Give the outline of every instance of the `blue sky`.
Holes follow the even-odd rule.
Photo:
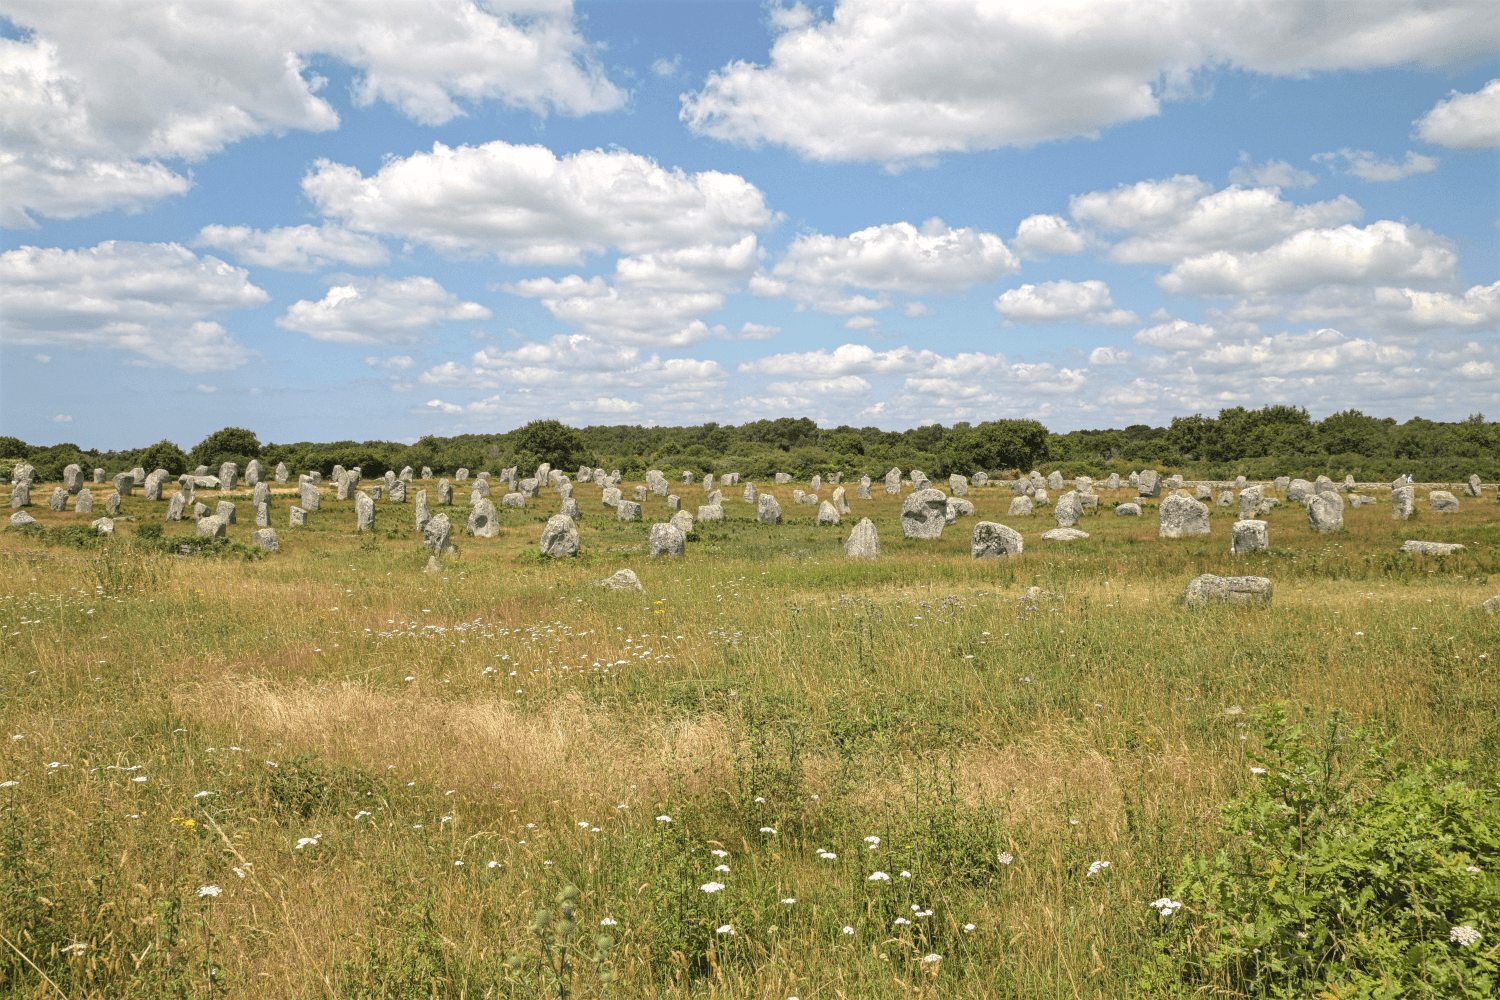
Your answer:
[[[857,0],[822,5],[699,2],[65,4],[0,1],[0,239],[0,431],[37,443],[129,448],[166,437],[186,446],[230,423],[277,441],[389,438],[506,430],[541,416],[586,423],[734,423],[777,415],[882,427],[1034,416],[1055,430],[1165,422],[1175,415],[1270,403],[1442,420],[1500,411],[1500,8],[1492,3],[1005,3]]]

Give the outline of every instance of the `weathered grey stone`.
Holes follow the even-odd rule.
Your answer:
[[[1216,504],[1219,507],[1230,507],[1235,506],[1235,496],[1232,491],[1226,489],[1219,494]]]
[[[1476,474],[1470,476],[1468,481],[1465,486],[1465,495],[1472,497],[1479,497],[1481,494],[1481,478]]]
[[[407,482],[398,479],[389,489],[389,501],[395,503],[403,503],[406,501],[407,489]]]
[[[274,473],[274,479],[279,484],[285,484],[288,480],[290,476],[290,472],[285,463],[278,463]]]
[[[1080,495],[1089,494],[1094,492],[1094,482],[1091,477],[1081,475],[1074,478],[1074,488]]]
[[[453,491],[452,486],[448,480],[444,478],[439,480],[437,491],[437,504],[441,506],[450,506],[453,502]]]
[[[1013,495],[1029,495],[1033,488],[1030,480],[1026,478],[1020,478],[1010,481],[1010,488]]]
[[[428,466],[423,465],[420,471],[420,480],[425,481],[432,479],[432,469]]]
[[[210,510],[206,505],[200,502],[194,504],[192,509],[193,513],[193,517],[195,521],[201,521],[206,517],[210,516]]]
[[[369,487],[365,492],[369,495],[372,500],[381,500],[384,490],[383,484],[377,484]]]
[[[341,501],[350,499],[353,495],[357,488],[357,477],[347,473],[340,473],[336,472],[333,479],[335,490],[335,498]],[[299,484],[306,486],[315,486],[310,478],[302,475],[299,479]]]
[[[1159,508],[1159,538],[1178,538],[1210,534],[1209,507],[1197,500],[1174,493],[1163,500]]]
[[[1117,504],[1115,511],[1116,516],[1140,516],[1142,513],[1142,507],[1137,503],[1127,503]]]
[[[822,482],[821,476],[818,474],[814,474],[809,481],[809,492],[816,492],[821,488]]]
[[[870,491],[872,484],[872,480],[868,475],[864,475],[857,486],[856,494],[858,498],[867,500],[871,498]]]
[[[1055,541],[1070,541],[1088,538],[1090,534],[1075,528],[1061,527],[1047,531],[1041,535],[1042,540]]]
[[[170,497],[165,518],[168,521],[181,521],[186,508],[187,497],[185,493],[179,491]],[[80,507],[74,509],[81,509],[83,493],[80,493]],[[92,510],[92,502],[90,497],[88,506],[90,511]]]
[[[841,519],[839,511],[832,503],[825,501],[819,504],[818,512],[816,518],[817,525],[838,525]]]
[[[873,522],[868,518],[864,518],[857,524],[844,544],[844,551],[847,558],[871,560],[879,559],[880,549],[877,530]]]
[[[91,522],[91,527],[100,534],[111,535],[115,534],[115,524],[114,520],[108,517],[104,517]]]
[[[1153,498],[1161,496],[1162,480],[1159,474],[1152,470],[1144,470],[1139,474],[1136,486],[1139,496]]]
[[[1408,485],[1404,485],[1393,488],[1391,497],[1392,519],[1403,520],[1408,519],[1415,511],[1415,488]]]
[[[707,495],[705,499],[705,503],[711,505],[721,505],[723,500],[723,493],[719,490],[714,490]]]
[[[586,465],[581,465],[578,470],[577,481],[580,483],[588,483],[593,481],[594,476],[594,472],[592,468]]]
[[[232,491],[239,476],[239,471],[236,463],[226,462],[221,464],[217,477],[220,483],[220,489],[227,491]]]
[[[902,474],[899,467],[892,467],[886,474],[884,478],[885,489],[888,495],[900,495]]]
[[[1343,529],[1344,505],[1342,497],[1333,493],[1317,493],[1307,500],[1307,510],[1309,525],[1316,531],[1323,533]]]
[[[467,530],[470,535],[489,538],[497,537],[499,532],[497,512],[493,503],[489,499],[484,499],[471,507],[467,523]]]
[[[851,509],[848,503],[844,486],[841,485],[835,488],[831,496],[830,501],[840,514],[850,513]]]
[[[1082,514],[1083,505],[1078,493],[1073,490],[1059,497],[1054,508],[1054,518],[1057,524],[1062,527],[1071,527],[1077,523]]]
[[[1272,583],[1268,578],[1251,576],[1239,577],[1219,577],[1208,573],[1191,580],[1186,590],[1185,601],[1188,606],[1201,607],[1213,603],[1271,603],[1273,591]]]
[[[79,490],[74,502],[74,510],[78,513],[91,513],[93,509],[93,500],[92,493],[87,487]],[[169,519],[176,520],[180,519],[182,505],[179,501],[179,517]],[[182,495],[174,493],[174,497]]]
[[[677,527],[685,536],[689,535],[694,531],[695,523],[692,513],[688,511],[679,509],[668,521]]]
[[[1291,481],[1286,490],[1286,497],[1289,502],[1305,502],[1316,493],[1313,484],[1303,479],[1298,478]]]
[[[770,494],[761,494],[757,501],[757,521],[762,523],[779,524],[781,517],[781,508],[775,497]]]
[[[463,482],[469,480],[470,470],[466,468],[459,468],[455,474],[455,481]]]
[[[1206,484],[1200,484],[1196,486],[1194,496],[1198,501],[1211,501],[1214,497],[1212,488]]]
[[[253,504],[253,508],[255,512],[255,524],[259,527],[269,527],[269,503],[267,502]]]
[[[968,478],[955,473],[949,475],[949,492],[951,496],[958,497],[966,496],[969,488],[969,483]]]
[[[989,485],[989,478],[987,473],[983,471],[976,471],[970,478],[970,485],[977,487],[985,487]]]
[[[413,482],[415,475],[415,470],[409,465],[403,468],[396,477],[397,480],[407,483]]]
[[[791,480],[791,475],[787,473],[778,473],[780,472],[774,474],[774,483],[777,485],[788,484]]]
[[[357,531],[374,530],[376,508],[374,501],[369,492],[361,491],[356,494],[354,502],[357,523],[356,527]],[[379,487],[372,487],[372,491]]]
[[[1378,502],[1374,497],[1358,494],[1350,494],[1348,498],[1350,507],[1357,508],[1366,505],[1372,505]]]
[[[571,497],[564,500],[561,505],[560,513],[568,516],[576,522],[583,519],[576,499]]]
[[[136,467],[130,470],[133,485],[138,486],[143,485],[146,476],[146,472],[143,467]]]
[[[1235,522],[1232,528],[1232,541],[1231,550],[1234,555],[1257,551],[1262,551],[1268,548],[1268,523],[1263,520],[1243,519]]]
[[[24,510],[19,510],[10,516],[9,522],[11,526],[24,527],[38,524],[37,520]]]
[[[1105,483],[1105,488],[1111,490],[1116,490],[1120,488],[1120,478],[1118,473],[1111,473]]]
[[[1434,490],[1429,495],[1429,504],[1432,511],[1439,513],[1447,513],[1459,511],[1459,502],[1450,491]]]
[[[1257,485],[1244,487],[1240,492],[1238,498],[1238,508],[1240,520],[1247,520],[1253,518],[1259,509],[1260,505],[1264,498],[1264,490],[1262,486]]]
[[[526,507],[526,497],[517,491],[516,493],[508,493],[503,496],[500,505],[501,507],[514,508],[522,508]]]
[[[1483,610],[1489,614],[1495,614],[1500,613],[1500,596],[1495,596],[1484,601],[1482,605]]]
[[[947,497],[938,490],[913,490],[903,502],[900,519],[903,536],[909,538],[932,539],[940,538],[947,521]]]
[[[806,495],[803,490],[798,489],[793,491],[792,500],[793,504],[798,504],[802,503],[804,498]]]
[[[197,521],[195,531],[197,537],[222,538],[227,537],[227,524],[220,518],[216,516],[205,516]]]
[[[264,551],[273,552],[279,552],[279,541],[275,528],[264,526],[255,531],[252,536],[254,544]]]
[[[669,494],[667,498],[668,509],[676,511],[681,509],[681,501],[680,497],[674,494]]]
[[[68,494],[66,489],[62,487],[56,487],[49,497],[48,502],[48,506],[50,510],[60,512],[65,510]]]
[[[320,492],[317,485],[308,480],[300,480],[299,485],[299,505],[306,511],[320,511]]]
[[[1281,476],[1275,478],[1272,485],[1274,491],[1284,493],[1290,489],[1291,478],[1287,476]]]
[[[645,591],[635,573],[628,569],[621,569],[608,578],[597,581],[596,585],[612,590],[628,590]]]
[[[258,459],[252,459],[247,465],[244,474],[244,481],[246,485],[252,488],[266,478],[264,467]]]
[[[1100,497],[1095,493],[1079,493],[1079,500],[1085,508],[1098,508],[1100,501]]]
[[[623,498],[620,490],[612,485],[603,489],[601,495],[601,501],[604,506],[609,507],[617,507]]]
[[[745,503],[758,503],[758,492],[756,488],[756,484],[752,481],[746,485],[742,498]]]
[[[926,490],[933,488],[930,481],[921,470],[912,470],[912,474],[910,480],[914,491]]]
[[[78,464],[68,464],[63,471],[64,488],[71,494],[76,494],[83,486],[84,478],[83,469]]]
[[[1038,486],[1032,490],[1031,496],[1034,506],[1044,506],[1048,504],[1049,500],[1047,492],[1045,488]]]
[[[170,473],[163,469],[156,469],[146,476],[144,486],[144,497],[150,501],[161,501],[163,484],[171,478]]]
[[[572,481],[564,479],[556,484],[555,490],[560,499],[566,500],[572,496],[574,487]]]
[[[112,482],[115,491],[123,497],[131,495],[134,487],[134,480],[129,472],[122,472],[113,477]]]
[[[470,502],[471,506],[480,499],[490,498],[491,494],[491,489],[487,479],[479,479],[473,483],[470,493]],[[522,480],[522,493],[527,496],[537,495],[534,486],[535,480]],[[526,483],[532,483],[533,487],[527,492]]]
[[[642,507],[640,502],[621,500],[616,507],[618,521],[637,521],[642,519]]]
[[[1466,547],[1462,544],[1454,543],[1443,543],[1415,540],[1406,540],[1399,550],[1404,553],[1431,555],[1446,555],[1460,551],[1464,551]]]
[[[302,508],[297,506],[291,506],[289,513],[289,526],[293,527],[304,526],[306,522],[307,511]]]
[[[431,518],[422,528],[424,548],[431,550],[440,555],[450,554],[453,549],[451,538],[452,525],[447,513],[439,513]]]
[[[252,495],[252,502],[257,504],[262,503],[268,503],[270,499],[270,491],[267,483],[262,482],[255,485]]]
[[[1064,480],[1060,471],[1055,470],[1047,476],[1047,486],[1050,490],[1057,491],[1062,491],[1064,484]]]
[[[117,491],[113,491],[105,496],[105,506],[106,512],[111,518],[117,515],[119,511],[121,503],[121,494]]]
[[[1020,533],[1007,526],[993,522],[981,521],[976,524],[971,539],[971,557],[976,560],[1014,557],[1021,555],[1024,549],[1023,537]]]
[[[106,482],[106,474],[104,469],[100,468],[95,468],[92,475],[93,481],[96,485],[103,484]]]
[[[669,523],[655,523],[651,528],[649,538],[649,554],[654,557],[659,556],[682,556],[685,552],[685,535],[676,525]]]
[[[1245,475],[1238,475],[1236,478],[1232,488],[1237,491],[1241,491],[1247,487],[1247,481]]]
[[[576,556],[579,549],[579,535],[573,520],[564,514],[558,514],[549,518],[540,536],[539,547],[540,555],[560,558]]]
[[[698,506],[696,518],[698,522],[712,521],[721,521],[725,519],[724,511],[721,504],[708,504]]]
[[[1007,516],[1029,516],[1033,514],[1034,506],[1031,497],[1024,495],[1013,497],[1010,505]]]
[[[35,485],[35,470],[33,466],[23,461],[13,468],[11,474],[12,484],[30,486]]]
[[[704,492],[710,492],[714,490],[716,485],[715,481],[715,477],[713,473],[708,473],[703,477],[702,486]]]
[[[414,494],[414,519],[416,530],[422,530],[431,519],[427,497],[427,490],[417,490]]]

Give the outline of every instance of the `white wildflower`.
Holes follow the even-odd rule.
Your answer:
[[[720,883],[711,881],[705,884],[700,887],[701,891],[711,894],[723,890],[726,886]]]
[[[726,924],[716,928],[716,933],[722,935],[728,935],[733,936],[735,933],[731,924]]]
[[[600,924],[602,926],[617,926],[618,922],[613,918],[606,916],[605,918],[601,919]]]
[[[868,881],[890,881],[890,877],[886,872],[876,871],[868,877]]]
[[[1462,947],[1473,945],[1481,941],[1482,935],[1476,928],[1465,925],[1460,925],[1451,927],[1449,938],[1450,942],[1456,943]]]
[[[1110,867],[1110,862],[1101,860],[1092,863],[1089,867],[1088,872],[1088,876],[1094,876],[1104,869]]]
[[[220,895],[222,891],[221,887],[217,885],[206,885],[199,888],[197,892],[197,896],[202,897],[216,897]]]
[[[997,860],[1004,865],[1010,865],[1014,860],[1012,855],[1007,852],[1000,852],[997,856]]]

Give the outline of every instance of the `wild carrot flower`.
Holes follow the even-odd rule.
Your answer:
[[[728,872],[732,869],[726,864],[721,864],[715,867],[714,871]]]
[[[199,888],[197,892],[197,896],[202,897],[216,897],[220,895],[222,891],[221,887],[217,885],[206,885]]]
[[[1463,947],[1473,945],[1481,940],[1482,934],[1475,928],[1465,925],[1451,927],[1449,940]]]
[[[605,918],[601,919],[600,924],[602,926],[617,926],[618,922],[613,918],[606,916]]]
[[[701,891],[710,894],[718,892],[727,887],[723,884],[711,881],[705,884],[700,887]]]
[[[722,935],[728,935],[732,936],[736,933],[730,924],[726,924],[716,928],[716,933]]]
[[[790,897],[780,900],[784,904],[791,905],[796,903],[796,897]]]
[[[942,956],[934,952],[923,957],[922,962],[930,964],[939,962],[942,960]]]
[[[846,926],[842,928],[841,933],[848,935],[852,935],[856,932],[852,926]]]
[[[759,828],[759,832],[772,835],[775,835],[777,832],[774,828],[768,826]]]
[[[1168,897],[1164,897],[1154,901],[1149,904],[1150,907],[1158,910],[1162,919],[1165,919],[1172,916],[1183,906],[1182,902],[1173,900]]]
[[[877,871],[868,876],[868,881],[890,881],[890,877],[886,872]]]
[[[1092,863],[1089,867],[1088,876],[1094,876],[1104,869],[1110,867],[1110,862],[1101,860]]]
[[[907,919],[903,917],[897,917],[894,922],[895,925],[909,925],[911,922]]]
[[[1014,860],[1012,855],[1007,852],[1000,852],[997,856],[997,860],[1004,865],[1010,865]]]

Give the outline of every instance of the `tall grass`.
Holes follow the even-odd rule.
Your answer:
[[[190,525],[166,524],[167,544],[131,538],[166,506],[127,499],[116,539],[12,531],[0,536],[0,712],[5,726],[0,795],[0,984],[12,996],[535,997],[546,988],[531,920],[568,883],[579,887],[581,920],[613,920],[612,993],[628,996],[1189,996],[1202,985],[1162,976],[1155,956],[1161,921],[1151,909],[1186,857],[1217,845],[1219,808],[1245,789],[1253,707],[1275,700],[1343,710],[1395,737],[1401,755],[1500,764],[1495,625],[1477,606],[1499,588],[1500,520],[1490,499],[1398,524],[1384,505],[1347,511],[1345,532],[1315,535],[1298,507],[1271,512],[1272,551],[1238,558],[1227,552],[1232,511],[1216,509],[1208,539],[1158,541],[1154,518],[1089,512],[1081,543],[1040,542],[1051,517],[1007,518],[1008,490],[974,490],[979,517],[961,519],[934,542],[901,540],[896,498],[849,502],[881,530],[882,560],[852,564],[841,555],[848,528],[823,528],[780,487],[785,522],[761,526],[733,492],[726,522],[699,526],[683,559],[649,559],[644,538],[667,504],[652,496],[644,523],[622,524],[581,485],[583,555],[560,563],[535,557],[535,540],[556,498],[502,514],[500,539],[457,538],[462,554],[431,574],[407,505],[380,504],[375,534],[355,535],[352,504],[328,500],[305,529],[280,529],[282,553],[262,560],[170,553]],[[1278,587],[1271,607],[1185,609],[1184,585],[1201,572],[1269,575]],[[967,537],[976,519],[1002,520],[1026,534],[1028,552],[1013,561],[972,562]],[[1439,559],[1396,554],[1404,537],[1466,542],[1468,551]],[[639,573],[646,593],[604,591],[593,582],[626,565]],[[88,517],[41,512],[52,529]]]

